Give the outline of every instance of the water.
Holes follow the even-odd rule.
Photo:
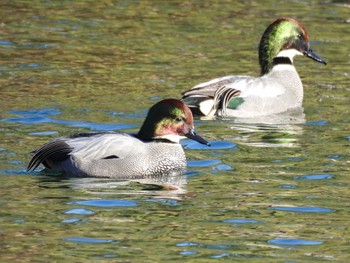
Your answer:
[[[1,104],[0,113],[0,262],[92,261],[113,262],[170,262],[182,261],[205,262],[227,261],[268,262],[310,262],[329,261],[346,262],[349,258],[349,121],[349,4],[345,1],[222,1],[218,2],[188,1],[108,1],[4,1],[1,6],[0,67]],[[148,108],[160,99],[172,97],[179,98],[181,93],[194,85],[212,78],[229,74],[244,74],[255,75],[259,72],[256,51],[261,34],[269,23],[279,16],[294,16],[308,28],[312,48],[329,63],[325,66],[297,56],[295,63],[305,87],[304,111],[306,123],[277,125],[236,123],[229,120],[196,120],[197,131],[214,145],[209,149],[188,140],[182,142],[188,158],[188,171],[183,178],[172,178],[177,188],[165,189],[155,185],[104,179],[76,179],[25,171],[31,151],[52,138],[77,131],[112,130],[136,131],[141,124]]]

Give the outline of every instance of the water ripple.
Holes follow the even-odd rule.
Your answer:
[[[19,110],[15,110],[9,111],[9,113],[21,116],[41,116],[43,117],[60,115],[61,113],[61,111],[57,108],[39,108],[41,109],[37,109]]]
[[[336,211],[328,208],[325,208],[309,206],[274,206],[268,208],[269,210],[282,211],[290,212],[307,213],[328,213]]]
[[[207,167],[217,165],[221,163],[221,161],[219,160],[213,160],[207,159],[209,160],[192,160],[187,162],[188,167]]]
[[[153,199],[145,200],[145,202],[152,202],[164,204],[170,206],[177,206],[181,204],[175,200],[169,199],[159,198],[157,199]]]
[[[58,134],[58,132],[56,131],[44,131],[40,132],[32,132],[27,135],[36,136],[50,136]]]
[[[10,41],[4,40],[0,40],[0,45],[9,46],[13,45],[14,44]]]
[[[280,185],[279,188],[288,189],[294,189],[298,187],[295,185]]]
[[[180,254],[183,255],[194,255],[198,253],[195,251],[181,251]]]
[[[61,114],[60,110],[56,108],[44,108],[40,109],[32,109],[24,111],[19,111],[15,110],[8,112],[22,117],[7,118],[0,120],[6,122],[12,122],[24,124],[33,124],[50,123],[66,125],[73,127],[86,128],[93,130],[103,131],[116,130],[129,129],[137,127],[133,124],[127,124],[105,123],[97,123],[76,121],[68,120],[52,119],[51,116],[56,116]]]
[[[192,140],[182,140],[181,143],[185,149],[198,150],[217,150],[226,149],[235,148],[237,144],[231,142],[225,141],[210,141],[208,142],[212,145],[210,146],[204,145],[199,143]]]
[[[257,224],[262,222],[256,220],[250,219],[229,219],[227,220],[226,220],[221,221],[225,223],[236,224]]]
[[[328,158],[333,159],[343,159],[344,157],[344,155],[338,154],[331,154],[327,156]]]
[[[216,171],[230,171],[235,169],[231,166],[226,164],[220,164],[216,166],[216,168],[215,166],[213,170]]]
[[[296,176],[293,178],[296,180],[319,180],[332,179],[333,177],[333,175],[329,174],[310,174],[312,175]]]
[[[79,208],[74,209],[68,210],[63,213],[67,214],[71,214],[86,215],[90,215],[95,213],[91,210]]]
[[[223,253],[221,254],[216,255],[210,257],[216,259],[217,259],[225,257],[229,257],[231,255],[228,253]]]
[[[323,126],[329,123],[325,120],[321,120],[317,121],[307,122],[306,125],[321,126]]]
[[[48,122],[59,124],[62,124],[67,125],[72,127],[87,128],[91,130],[100,131],[120,130],[125,129],[130,129],[136,127],[136,125],[132,124],[112,124],[114,123],[108,124],[94,123],[65,120],[56,120],[52,119]]]
[[[119,243],[115,241],[110,239],[102,239],[94,238],[76,237],[72,237],[70,238],[66,238],[63,240],[67,241],[81,243],[91,243],[96,244],[113,243]]]
[[[102,199],[98,199],[96,200],[88,200],[72,202],[71,202],[67,204],[82,205],[88,206],[105,207],[131,207],[138,206],[138,204],[137,203],[125,200],[110,200]]]
[[[272,239],[267,242],[270,244],[280,245],[289,246],[307,245],[320,245],[324,243],[320,241],[307,240],[301,239],[282,238],[276,238],[278,239]]]
[[[77,218],[71,218],[69,219],[63,220],[62,223],[76,223],[81,221],[81,219]]]
[[[181,243],[177,243],[176,246],[179,247],[190,247],[199,246],[199,245],[198,243],[186,242],[179,242]]]

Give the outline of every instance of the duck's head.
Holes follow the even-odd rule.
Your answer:
[[[308,34],[304,26],[299,23],[296,19],[290,18],[279,18],[267,27],[261,39],[259,47],[259,61],[261,69],[261,74],[263,75],[269,72],[273,65],[273,58],[278,57],[288,57],[291,61],[295,55],[303,55],[321,63],[326,64],[326,62],[315,53],[312,50],[309,43]]]
[[[175,99],[166,99],[157,103],[151,107],[143,124],[137,136],[139,138],[144,140],[161,139],[177,143],[179,142],[181,138],[186,137],[194,140],[198,142],[203,144],[210,145],[206,140],[196,133],[194,126],[193,116],[191,111],[186,104],[179,100]]]

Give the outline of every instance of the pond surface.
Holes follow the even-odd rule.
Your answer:
[[[349,147],[350,143],[349,89],[350,49],[350,7],[347,1],[112,1],[1,1],[0,18],[0,96],[0,262],[92,262],[217,262],[318,262],[331,261],[346,262],[350,257]],[[134,133],[140,126],[149,107],[162,98],[180,98],[180,93],[203,81],[230,74],[258,75],[259,70],[257,60],[257,47],[262,33],[268,24],[280,16],[296,17],[308,29],[312,48],[329,63],[326,67],[303,57],[296,57],[295,64],[304,84],[305,94],[304,102],[305,124],[255,125],[223,120],[196,120],[197,130],[214,145],[209,150],[191,141],[183,142],[189,165],[187,174],[177,182],[180,188],[173,190],[152,185],[113,180],[64,178],[36,172],[26,173],[31,151],[54,137],[79,131],[102,130],[123,130]]]

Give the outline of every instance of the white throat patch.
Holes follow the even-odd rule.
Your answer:
[[[286,57],[290,58],[290,59],[293,63],[293,60],[294,56],[299,55],[304,55],[301,52],[295,49],[285,49],[287,50],[283,50],[278,53],[276,57]]]
[[[181,139],[183,139],[187,137],[173,134],[168,134],[166,135],[165,135],[154,137],[156,139],[164,139],[175,143],[179,143]]]

